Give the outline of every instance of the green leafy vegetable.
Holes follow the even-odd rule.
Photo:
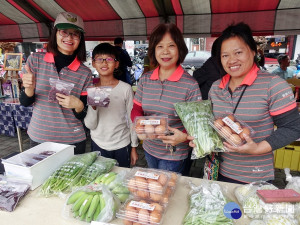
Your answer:
[[[209,121],[214,119],[212,111],[211,101],[207,100],[204,100],[199,102],[180,102],[174,104],[175,109],[183,124],[188,133],[195,138],[194,142],[196,146],[193,150],[191,159],[196,159],[201,158],[213,152],[220,152],[224,151],[224,147],[220,137],[217,133],[211,126],[209,123]]]

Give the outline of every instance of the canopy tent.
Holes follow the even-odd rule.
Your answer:
[[[154,27],[158,24],[164,22],[173,22],[181,29],[185,37],[216,36],[220,34],[224,28],[230,24],[242,21],[250,25],[255,35],[274,35],[279,34],[283,35],[300,34],[300,0],[84,0],[0,0],[0,41],[16,41],[21,42],[46,41],[54,21],[58,13],[64,11],[68,11],[73,12],[81,16],[85,22],[86,32],[86,40],[95,40],[112,39],[118,35],[127,39],[144,39],[148,37]]]

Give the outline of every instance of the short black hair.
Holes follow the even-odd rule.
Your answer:
[[[118,37],[114,39],[114,44],[121,44],[122,43],[123,45],[123,38],[119,37]]]
[[[228,26],[222,33],[222,35],[217,39],[219,39],[217,43],[217,54],[216,56],[220,65],[222,65],[221,62],[221,47],[223,42],[228,39],[232,37],[238,37],[244,41],[249,47],[251,50],[255,52],[254,61],[259,68],[257,54],[257,45],[252,35],[252,32],[250,26],[242,22],[239,23],[234,25],[232,25]]]
[[[57,43],[56,35],[58,31],[59,30],[55,27],[54,27],[50,35],[49,40],[47,46],[47,52],[49,52],[55,55],[55,56],[59,54]],[[76,54],[78,60],[82,62],[85,62],[86,60],[86,51],[84,34],[81,32],[80,42],[78,47],[75,51],[74,54]]]
[[[178,53],[179,57],[178,56],[177,66],[181,64],[184,60],[188,52],[188,49],[184,41],[183,35],[182,34],[178,27],[174,24],[170,23],[165,23],[163,24],[159,24],[152,32],[149,39],[148,55],[151,62],[155,67],[158,66],[158,63],[155,56],[155,48],[157,45],[163,38],[166,33],[170,33],[171,36],[173,40],[176,44],[178,49]]]
[[[278,63],[281,64],[281,62],[287,58],[288,58],[288,55],[284,54],[280,54],[277,58]]]
[[[118,62],[119,60],[119,55],[116,48],[110,44],[108,43],[102,43],[98,45],[93,49],[92,55],[92,59],[94,60],[97,54],[98,55],[104,55],[102,54],[110,55],[115,57]]]

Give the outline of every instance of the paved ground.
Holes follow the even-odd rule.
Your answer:
[[[17,137],[10,137],[2,135],[0,135],[0,159],[4,157],[6,157],[12,154],[16,154],[19,152],[19,148],[18,141]],[[192,165],[190,172],[190,176],[195,177],[201,178],[203,173],[203,160],[199,159],[200,160],[195,160]],[[284,188],[286,184],[284,171],[276,168],[275,175],[274,185],[280,188]],[[137,163],[137,166],[143,167],[147,167],[147,163],[146,163],[142,147],[140,146],[139,145],[138,150],[139,159]],[[29,138],[27,134],[26,135],[26,131],[22,130],[23,148],[25,150],[29,149]],[[300,172],[295,172],[291,171],[292,176],[300,176]],[[87,151],[90,151],[90,141],[88,138],[87,145]]]

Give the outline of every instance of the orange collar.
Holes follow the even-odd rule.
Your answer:
[[[175,71],[173,73],[167,80],[172,81],[174,82],[179,81],[182,76],[182,75],[184,72],[183,68],[179,65]],[[150,78],[152,80],[159,80],[158,71],[159,73],[159,67],[157,67],[153,72]]]
[[[255,63],[248,73],[245,77],[240,85],[240,86],[244,85],[248,85],[248,86],[252,85],[255,80],[257,76],[257,72],[259,69],[256,65]],[[224,75],[219,86],[219,88],[224,89],[228,83],[230,79],[231,76],[228,74]]]
[[[80,62],[77,57],[76,55],[76,57],[73,61],[68,67],[70,70],[77,71],[80,66]],[[55,63],[54,58],[54,57],[53,53],[47,52],[44,57],[44,61],[50,63]]]

